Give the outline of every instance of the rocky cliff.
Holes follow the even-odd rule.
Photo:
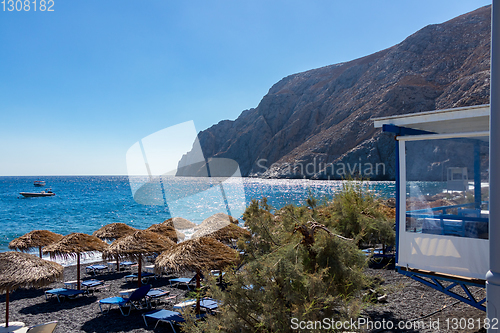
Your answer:
[[[360,174],[371,179],[394,179],[394,138],[374,128],[371,118],[455,107],[485,104],[489,103],[490,23],[491,6],[487,6],[440,24],[427,26],[393,47],[356,60],[324,67],[288,76],[273,85],[256,108],[244,111],[235,121],[225,120],[199,133],[199,139],[206,157],[222,157],[234,159],[239,163],[242,175],[283,178],[343,178],[348,174]]]

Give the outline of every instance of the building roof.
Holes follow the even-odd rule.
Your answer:
[[[377,118],[373,118],[375,128],[380,128],[384,125],[392,125],[440,134],[461,133],[484,132],[489,132],[490,105],[474,106],[432,111]]]

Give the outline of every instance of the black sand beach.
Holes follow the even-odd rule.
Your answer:
[[[110,286],[108,290],[97,291],[92,295],[80,297],[72,300],[66,300],[59,303],[55,297],[45,300],[44,289],[18,290],[11,293],[10,314],[10,321],[22,321],[27,325],[33,325],[55,320],[59,322],[55,332],[61,333],[76,332],[171,332],[170,326],[165,323],[160,323],[155,331],[153,328],[155,323],[151,322],[147,328],[141,315],[149,310],[132,310],[128,318],[122,315],[116,306],[107,314],[101,315],[97,301],[107,297],[118,296],[121,290],[137,287],[137,282],[125,282],[124,276],[130,274],[130,270],[122,272],[116,272],[100,274],[96,278],[103,280]],[[362,315],[372,320],[401,321],[406,321],[422,317],[446,306],[444,310],[424,319],[425,322],[440,320],[440,327],[439,332],[478,332],[477,326],[473,329],[460,330],[446,329],[445,319],[458,318],[472,318],[481,320],[486,317],[484,312],[462,303],[455,304],[456,300],[393,271],[368,269],[369,275],[378,276],[385,281],[382,286],[388,295],[386,303],[374,304],[362,310]],[[178,303],[189,293],[185,286],[169,287],[168,277],[165,276],[157,279],[150,279],[149,283],[154,287],[169,290],[171,295],[178,295],[177,299]],[[76,280],[76,266],[65,267],[64,276],[65,281]],[[5,295],[0,295],[0,314],[3,323],[5,312]],[[82,278],[87,279],[94,277],[85,273],[85,265],[82,265]],[[408,330],[404,331],[423,332],[436,332],[436,329]],[[371,330],[375,332],[396,332],[396,330]],[[52,288],[64,286],[61,282],[49,286]],[[476,295],[480,297],[484,296],[484,291],[480,290]],[[167,303],[166,308],[171,310],[174,303]]]
[[[128,289],[137,288],[137,280],[127,282],[124,277],[132,273],[130,269],[123,271],[106,273],[94,275],[85,273],[85,265],[81,266],[81,273],[82,280],[94,278],[105,281],[109,288],[99,290],[86,296],[80,296],[76,298],[59,302],[56,297],[49,297],[46,301],[44,291],[49,289],[65,287],[62,282],[57,282],[44,289],[20,289],[11,293],[10,298],[10,321],[23,321],[27,326],[57,320],[58,324],[54,332],[66,333],[73,332],[171,332],[170,325],[161,322],[157,329],[153,330],[155,322],[148,323],[150,327],[146,327],[142,315],[150,310],[137,311],[133,309],[129,316],[123,316],[117,306],[113,306],[108,314],[101,314],[98,301],[104,298],[118,296],[120,291]],[[164,276],[157,279],[150,279],[148,283],[154,288],[160,288],[170,291],[170,296],[177,295],[176,301],[181,302],[189,291],[185,285],[170,288],[168,276]],[[64,281],[76,280],[76,266],[70,266],[64,268]],[[0,307],[2,322],[4,322],[5,310],[5,295],[0,295]],[[166,308],[171,310],[175,300],[168,302]],[[132,268],[132,272],[136,272],[137,268]]]

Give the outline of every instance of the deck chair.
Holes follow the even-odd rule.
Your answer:
[[[124,262],[120,262],[120,266],[126,268],[130,268],[138,263],[130,261],[126,261]]]
[[[22,328],[18,330],[16,330],[16,332],[23,333],[52,333],[56,327],[58,323],[57,321],[54,321],[46,323]]]
[[[215,312],[218,308],[221,302],[210,298],[205,298],[201,300],[200,301],[200,307],[205,309],[211,312]],[[196,304],[194,304],[193,307],[196,307]]]
[[[75,298],[80,295],[82,295],[88,293],[88,291],[84,290],[69,289],[63,288],[55,288],[57,289],[53,289],[45,291],[45,297],[47,300],[47,295],[54,296],[58,297],[57,298],[58,302],[61,302],[61,298],[66,298],[71,299]]]
[[[154,273],[148,272],[142,272],[141,275],[141,280],[146,281],[146,282],[150,280],[148,279],[152,277],[156,278],[156,276]],[[134,279],[138,279],[138,275],[136,272],[135,274],[131,274],[124,277],[126,281],[129,281],[129,278],[132,282]]]
[[[177,278],[171,279],[169,280],[170,284],[171,287],[172,285],[172,283],[185,283],[188,289],[191,290],[189,286],[189,284],[195,282],[196,280],[196,274],[194,277],[190,278]],[[201,275],[200,278],[203,279],[203,275]]]
[[[86,267],[86,272],[87,274],[91,274],[91,273],[95,275],[100,272],[105,270],[108,272],[109,272],[109,268],[107,265],[103,265],[99,264],[97,265],[91,265]]]
[[[156,320],[157,320],[156,324],[154,328],[155,330],[160,322],[164,322],[169,323],[174,333],[177,333],[173,324],[177,324],[185,322],[185,320],[182,316],[181,313],[164,309],[158,310],[146,313],[142,315],[146,326],[148,326],[146,318],[150,318]],[[197,320],[203,318],[206,314],[201,314],[196,316]]]
[[[138,310],[143,307],[148,305],[146,298],[147,293],[151,290],[151,285],[145,285],[135,290],[129,298],[115,297],[106,298],[99,301],[99,306],[102,314],[108,313],[112,305],[118,305],[122,315],[127,316],[129,315],[132,308],[134,308]],[[103,311],[101,304],[108,304],[109,306],[107,310]],[[125,315],[124,308],[129,308],[129,310]]]

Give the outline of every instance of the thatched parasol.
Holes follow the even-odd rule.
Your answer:
[[[112,223],[104,226],[99,229],[93,233],[93,236],[100,238],[100,239],[112,241],[131,234],[139,230],[123,223]],[[116,257],[116,269],[118,272],[120,267],[119,264],[119,257]]]
[[[211,228],[214,232],[215,231],[224,227],[231,224],[238,224],[238,220],[224,213],[217,213],[202,221],[202,223],[194,228],[195,230]]]
[[[49,245],[59,240],[64,236],[52,232],[47,230],[35,230],[17,238],[13,240],[8,244],[10,249],[18,250],[23,252],[27,252],[34,248],[39,248],[39,257],[42,258],[42,247]]]
[[[174,242],[175,243],[177,243],[179,239],[178,238],[177,232],[174,227],[168,224],[161,223],[159,224],[154,224],[147,228],[146,230],[156,233],[168,238]]]
[[[192,238],[205,237],[211,237],[221,242],[225,243],[229,243],[233,240],[242,237],[250,237],[250,233],[249,231],[238,226],[234,224],[230,224],[215,231],[210,228],[198,229],[192,236]]]
[[[163,225],[171,226],[171,227],[175,228],[177,235],[178,242],[183,241],[185,238],[185,234],[179,230],[189,229],[193,228],[197,225],[196,224],[186,219],[179,217],[176,217],[168,219],[161,223]]]
[[[179,242],[180,242],[184,241],[185,237],[186,237],[184,233],[178,230],[176,230],[178,241]]]
[[[95,231],[92,235],[99,238],[103,240],[108,240],[112,241],[125,236],[132,234],[138,230],[134,228],[123,223],[112,223],[106,225]]]
[[[196,224],[184,218],[180,217],[174,217],[161,222],[164,224],[169,224],[176,228],[181,230],[193,228],[197,226]]]
[[[76,255],[77,261],[77,289],[80,290],[80,253],[85,252],[99,251],[100,252],[104,251],[108,246],[108,244],[104,242],[97,237],[81,233],[72,233],[66,236],[65,236],[57,242],[43,248],[43,253],[50,253],[51,258],[60,257],[67,259],[68,258],[74,258]]]
[[[196,288],[200,289],[200,275],[202,270],[209,269],[216,269],[220,270],[238,261],[238,252],[231,248],[212,238],[206,237],[191,239],[178,244],[172,248],[160,254],[155,262],[155,270],[157,273],[165,270],[169,270],[178,272],[187,271],[196,271]],[[196,310],[199,314],[199,298],[198,296]]]
[[[103,258],[113,258],[119,256],[119,257],[133,260],[137,260],[139,265],[138,270],[138,286],[141,287],[142,255],[150,255],[164,251],[173,247],[176,244],[168,238],[156,233],[146,230],[140,230],[131,235],[119,239],[112,243],[103,253]]]
[[[4,252],[0,254],[0,292],[6,292],[6,318],[5,322],[7,328],[9,319],[9,295],[10,291],[19,288],[41,287],[49,284],[56,280],[62,279],[63,273],[63,267],[57,263],[45,260],[29,254],[17,252]]]

